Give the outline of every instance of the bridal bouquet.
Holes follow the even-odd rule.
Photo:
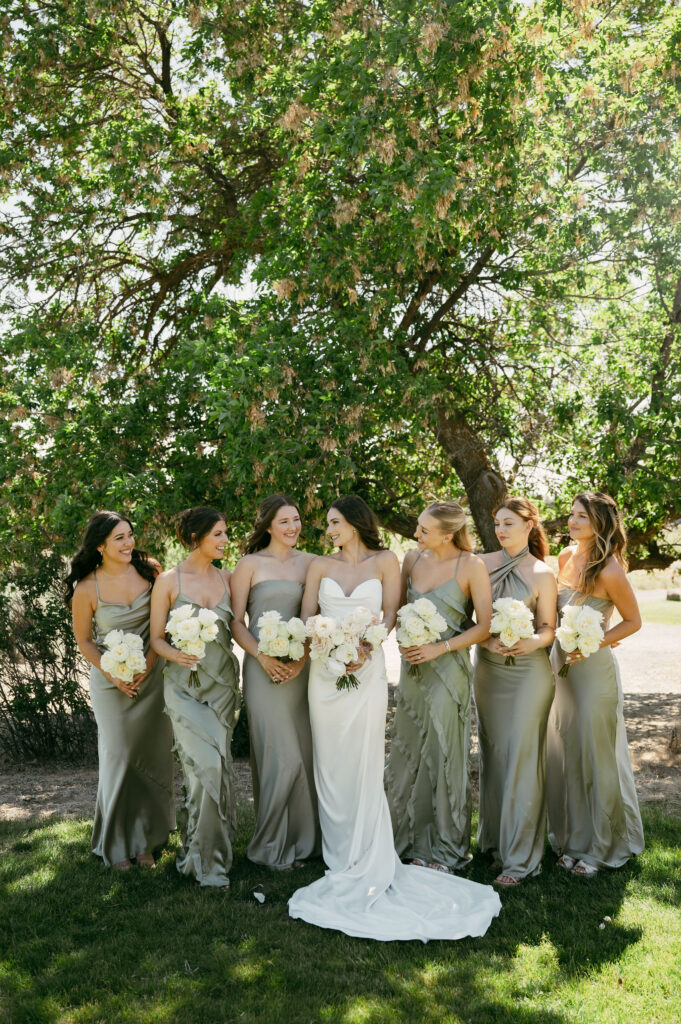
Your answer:
[[[531,637],[534,633],[534,617],[532,612],[523,601],[511,598],[499,598],[493,604],[493,615],[490,626],[490,633],[498,636],[503,645],[510,648],[519,640]],[[505,665],[515,665],[515,658],[512,654],[505,657]]]
[[[599,650],[604,634],[602,626],[603,614],[588,605],[568,605],[564,607],[561,618],[561,624],[556,631],[556,638],[563,651],[570,653],[577,649],[585,658]],[[565,663],[559,672],[559,676],[567,676],[569,664]]]
[[[103,644],[106,649],[101,656],[101,669],[114,677],[130,683],[135,675],[146,670],[146,662],[142,637],[133,633],[125,633],[120,630],[110,630],[103,639]]]
[[[426,598],[420,598],[415,601],[408,603],[398,610],[398,626],[395,634],[399,644],[403,647],[412,647],[434,642],[440,639],[447,626],[446,620],[437,610],[435,604]],[[409,664],[408,673],[419,678],[421,674],[418,664]]]
[[[345,675],[346,666],[357,661],[361,655],[371,655],[383,642],[387,637],[387,630],[367,608],[359,607],[350,611],[347,617],[341,623],[331,617],[316,615],[308,619],[306,624],[307,635],[310,639],[310,658],[314,661],[322,661],[329,671],[337,675],[336,686],[338,690],[355,688],[359,687],[359,681],[353,673]]]
[[[171,611],[166,626],[166,632],[170,635],[172,644],[177,649],[190,655],[194,655],[200,660],[205,654],[206,644],[216,639],[218,635],[217,614],[210,609],[199,608],[195,614],[191,605],[182,605]],[[193,668],[190,673],[188,685],[199,687],[199,680],[197,670]]]
[[[305,623],[299,617],[293,617],[285,621],[277,610],[270,610],[262,614],[257,621],[257,626],[259,630],[258,652],[285,661],[297,661],[304,656],[304,644],[307,634]]]

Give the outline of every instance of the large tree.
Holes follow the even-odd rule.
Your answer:
[[[0,171],[5,198],[0,269],[6,283],[2,428],[11,508],[2,521],[5,541],[70,545],[86,511],[103,502],[131,507],[161,537],[171,510],[191,501],[221,501],[235,520],[248,515],[259,493],[291,487],[314,516],[338,489],[358,488],[373,502],[386,525],[408,533],[423,494],[456,493],[466,497],[484,544],[491,546],[490,508],[509,482],[566,500],[570,486],[610,487],[634,515],[640,564],[672,558],[660,545],[660,532],[681,510],[672,483],[678,427],[678,308],[672,283],[680,278],[676,223],[665,212],[679,156],[678,12],[671,3],[352,2],[272,3],[10,2],[3,23]],[[249,298],[229,288],[254,282]]]

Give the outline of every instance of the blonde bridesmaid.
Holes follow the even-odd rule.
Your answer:
[[[81,652],[90,664],[90,696],[98,731],[99,778],[91,850],[109,866],[128,871],[132,862],[149,867],[154,867],[154,850],[163,846],[175,824],[173,805],[172,732],[164,712],[162,662],[149,646],[151,594],[160,566],[135,547],[132,525],[127,517],[111,510],[95,513],[88,521],[82,545],[74,557],[65,584],[65,601],[72,604],[74,634]],[[104,637],[114,629],[143,637],[147,668],[128,682],[114,677],[100,668]]]
[[[558,604],[561,611],[568,604],[585,604],[603,613],[605,634],[598,651],[585,659],[577,650],[566,656],[555,642],[551,658],[556,672],[568,661],[568,675],[556,677],[556,696],[549,722],[547,778],[549,837],[553,849],[559,854],[558,866],[577,875],[592,877],[602,867],[618,868],[644,849],[643,832],[623,718],[623,697],[617,664],[611,649],[642,626],[636,598],[626,574],[626,536],[615,501],[604,493],[585,491],[574,498],[568,524],[572,544],[559,555]],[[617,610],[622,620],[610,627],[613,608]]]
[[[165,659],[164,686],[166,709],[173,726],[175,746],[183,771],[184,803],[181,824],[183,847],[176,861],[177,871],[207,887],[227,889],[232,861],[232,841],[235,830],[235,802],[231,752],[231,740],[239,709],[238,663],[232,651],[229,572],[212,564],[223,559],[228,538],[224,515],[214,508],[202,506],[184,511],[178,519],[177,537],[190,552],[182,563],[160,576],[154,591],[151,616],[151,641],[154,648]],[[217,616],[218,636],[208,644],[201,659],[176,649],[165,639],[167,619],[172,609],[189,606],[194,610],[211,609]]]
[[[235,568],[231,583],[235,618],[233,628],[235,638],[244,651],[244,693],[248,714],[256,824],[247,852],[250,861],[283,871],[299,865],[319,850],[319,827],[312,758],[312,743],[307,693],[309,667],[305,658],[291,664],[258,652],[259,618],[266,611],[277,610],[284,620],[299,616],[307,569],[314,556],[296,549],[302,525],[297,505],[284,495],[273,494],[260,503],[254,528],[245,545],[245,554]]]
[[[554,681],[547,650],[553,641],[556,622],[556,584],[554,574],[543,562],[549,548],[537,509],[527,498],[506,496],[494,512],[495,532],[502,549],[482,556],[489,574],[493,599],[512,598],[524,602],[534,615],[534,634],[507,649],[496,636],[478,645],[475,686],[480,752],[480,803],[478,843],[481,850],[491,852],[501,871],[494,883],[506,887],[518,885],[522,879],[539,874],[544,850],[546,819],[546,728],[554,693]],[[505,664],[510,654],[516,663]]]
[[[489,580],[482,560],[473,553],[463,508],[454,501],[436,501],[420,514],[415,534],[419,546],[406,555],[403,566],[401,604],[428,597],[448,624],[443,637],[434,643],[404,649],[396,711],[392,728],[390,756],[386,771],[386,786],[398,855],[411,863],[447,872],[465,867],[470,857],[471,800],[469,770],[472,669],[468,648],[489,635],[492,602]],[[419,676],[408,673],[410,665],[418,666]],[[469,619],[474,608],[477,620],[474,626]]]

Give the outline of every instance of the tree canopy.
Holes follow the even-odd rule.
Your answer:
[[[667,2],[344,0],[217,2],[8,0],[2,18],[0,81],[0,275],[4,284],[0,439],[7,504],[0,530],[12,557],[25,558],[36,546],[69,550],[92,508],[114,505],[132,511],[152,544],[165,535],[170,514],[191,503],[220,503],[240,533],[258,498],[274,490],[291,491],[313,522],[338,491],[359,490],[376,509],[384,525],[408,535],[425,499],[447,493],[467,501],[484,545],[495,546],[489,511],[508,486],[542,500],[559,536],[571,493],[588,485],[609,491],[623,504],[637,565],[662,565],[674,558],[663,532],[680,515],[679,326],[681,319],[681,147],[680,10]]]

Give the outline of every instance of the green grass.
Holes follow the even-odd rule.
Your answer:
[[[681,820],[646,810],[647,850],[633,865],[586,880],[565,875],[547,853],[543,876],[502,894],[503,910],[484,938],[448,943],[382,943],[354,939],[288,919],[286,901],[294,889],[318,876],[321,864],[276,876],[248,864],[244,853],[253,818],[243,811],[230,893],[203,890],[178,876],[174,866],[175,838],[153,874],[137,868],[123,876],[106,869],[89,854],[90,822],[57,821],[29,826],[12,822],[0,824],[0,1019],[5,1024],[117,1022],[128,1024],[344,1024],[556,1024],[579,1022],[586,1024],[678,1024],[681,1013]],[[483,882],[492,878],[486,859],[475,857],[470,877]],[[251,894],[259,883],[267,899],[261,907]]]
[[[677,602],[665,600],[642,602],[639,605],[643,621],[647,623],[651,623],[681,626],[681,602]]]

